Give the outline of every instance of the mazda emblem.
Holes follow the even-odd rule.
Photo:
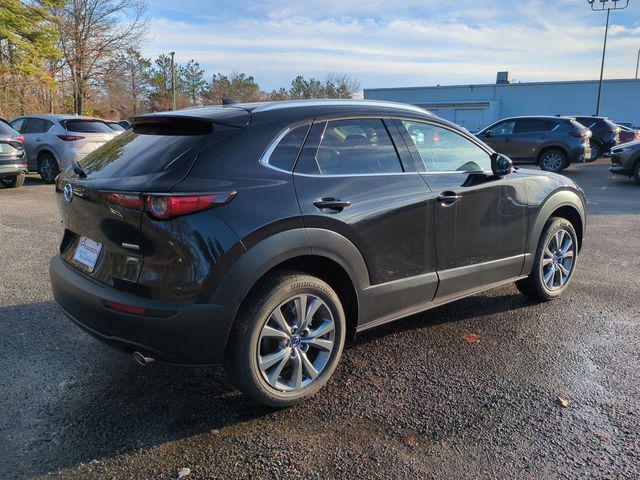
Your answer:
[[[65,184],[63,192],[65,201],[67,202],[71,202],[73,198],[73,188],[71,184]]]

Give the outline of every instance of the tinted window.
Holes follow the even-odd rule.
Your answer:
[[[23,127],[25,120],[24,118],[20,118],[15,120],[10,123],[11,127],[15,129],[16,131],[21,132],[21,128]]]
[[[82,133],[113,133],[113,130],[105,123],[100,121],[92,120],[85,120],[79,119],[77,120],[68,120],[64,121],[64,125],[67,131],[71,132]]]
[[[139,134],[129,130],[113,139],[79,161],[81,166],[89,178],[119,178],[160,172],[174,160],[186,152],[200,140],[204,135],[181,136],[171,135],[153,135]]]
[[[489,129],[493,135],[509,135],[513,133],[515,126],[515,120],[509,120],[500,123],[494,126]]]
[[[26,134],[35,133],[45,133],[50,129],[53,124],[51,121],[45,119],[35,118],[28,118],[21,132],[22,133]]]
[[[318,148],[315,155],[315,161],[319,173],[324,175],[397,173],[403,171],[397,153],[384,124],[381,119],[351,119],[327,122]]]
[[[19,135],[17,131],[13,129],[13,128],[3,121],[0,121],[0,136],[6,137],[8,136],[10,137],[14,137]]]
[[[516,124],[515,133],[533,133],[548,132],[552,130],[558,124],[555,122],[550,120],[538,119],[519,119]]]
[[[120,124],[116,123],[109,123],[108,125],[112,130],[117,131],[125,131],[125,127],[124,129]]]
[[[401,122],[407,130],[428,172],[478,171],[491,170],[490,155],[470,140],[455,132],[432,124],[409,121]]]
[[[269,164],[277,168],[288,171],[292,170],[293,164],[298,155],[300,149],[308,131],[310,125],[304,125],[290,130],[280,141],[272,152],[269,158]]]

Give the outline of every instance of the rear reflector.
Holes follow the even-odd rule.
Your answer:
[[[128,305],[122,304],[116,302],[110,301],[105,301],[105,306],[110,309],[118,311],[125,313],[136,315],[145,315],[146,311],[145,308]]]
[[[84,137],[83,136],[71,135],[58,135],[58,139],[59,138],[64,141],[76,141],[84,139]]]

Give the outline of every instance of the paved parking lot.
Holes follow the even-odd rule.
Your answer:
[[[628,179],[611,177],[604,160],[593,164],[573,166],[566,173],[585,189],[590,204],[587,237],[572,287],[564,297],[552,303],[532,304],[510,285],[367,332],[345,351],[343,360],[328,387],[309,403],[285,411],[272,411],[252,404],[230,386],[220,369],[191,369],[160,366],[138,367],[131,358],[108,349],[67,321],[54,305],[48,281],[48,261],[58,247],[60,225],[51,187],[33,177],[19,190],[0,190],[0,389],[0,477],[5,478],[176,478],[179,468],[190,468],[189,478],[352,478],[640,478],[640,188]],[[475,333],[478,343],[461,338]]]

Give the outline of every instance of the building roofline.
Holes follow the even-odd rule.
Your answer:
[[[569,80],[565,81],[554,81],[532,82],[511,83],[501,84],[496,83],[476,84],[435,85],[425,86],[390,87],[363,88],[363,92],[388,91],[411,90],[438,89],[448,88],[491,87],[508,87],[527,86],[550,85],[556,85],[560,84],[564,85],[577,84],[598,84],[599,80]],[[629,79],[605,79],[602,83],[636,82],[640,83],[640,79],[627,78]]]

